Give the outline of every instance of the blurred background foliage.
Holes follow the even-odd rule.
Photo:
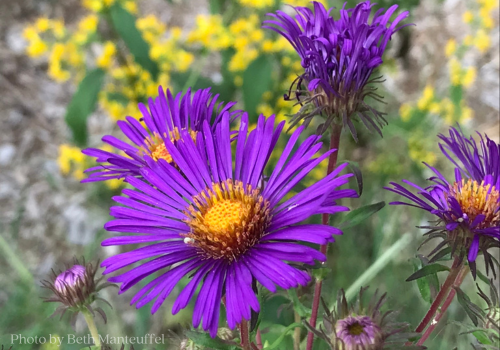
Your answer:
[[[69,232],[59,234],[52,245],[36,248],[24,224],[30,185],[25,186],[17,202],[10,205],[1,227],[0,245],[2,268],[0,275],[0,344],[9,344],[11,334],[21,334],[25,337],[50,334],[63,336],[73,332],[66,323],[48,317],[56,306],[42,303],[39,282],[53,265],[59,269],[74,256],[84,255],[88,259],[102,259],[114,252],[113,247],[101,248],[100,241],[107,235],[102,229],[111,201],[124,185],[119,179],[104,184],[80,185],[84,170],[93,163],[79,152],[86,146],[103,147],[99,139],[105,134],[118,134],[115,122],[129,116],[141,118],[137,105],[157,96],[159,84],[175,92],[210,87],[224,101],[236,100],[255,123],[258,114],[275,115],[279,121],[298,111],[298,107],[282,98],[302,68],[298,56],[286,40],[260,27],[266,13],[288,8],[283,4],[308,6],[310,1],[246,0],[175,1],[95,0],[73,1],[71,11],[58,11],[59,1],[47,1],[25,5],[36,9],[22,24],[23,53],[53,81],[69,92],[63,118],[56,120],[64,131],[47,158],[57,164],[56,171],[40,171],[53,194],[78,193],[81,206],[68,212],[56,211],[54,216],[65,217],[56,230]],[[347,132],[342,137],[339,159],[353,161],[363,172],[363,193],[360,199],[342,203],[354,208],[395,198],[381,189],[391,181],[406,179],[422,185],[430,174],[422,161],[445,171],[449,169],[437,145],[437,134],[459,122],[467,132],[479,129],[498,141],[498,105],[479,94],[498,94],[498,81],[493,81],[493,88],[481,84],[481,78],[498,72],[498,2],[494,0],[405,1],[383,0],[376,6],[387,7],[395,3],[411,13],[410,21],[416,24],[396,34],[380,72],[387,80],[379,86],[387,104],[381,107],[387,114],[389,125],[383,129],[384,138],[362,131],[357,145]],[[421,231],[415,227],[427,219],[416,209],[385,207],[360,225],[348,228],[330,249],[323,298],[331,305],[340,287],[354,295],[362,284],[388,292],[390,308],[401,309],[400,320],[416,325],[424,314],[432,294],[432,283],[403,282],[419,265],[415,250],[423,240]],[[191,310],[187,309],[175,316],[170,315],[171,297],[156,315],[151,316],[147,306],[137,311],[128,305],[132,292],[117,297],[112,290],[105,293],[115,309],[108,311],[108,324],[97,323],[102,334],[140,336],[148,333],[181,333],[189,324]],[[261,295],[264,304],[261,320],[264,341],[272,344],[296,318],[293,305],[303,304],[306,316],[312,297],[312,287],[299,289],[295,297],[285,293]],[[465,313],[455,302],[436,337],[429,342],[429,349],[468,349],[473,337],[459,334],[458,325],[444,325],[451,320],[467,322]],[[326,171],[325,161],[302,186],[321,178]],[[283,337],[278,349],[292,349],[292,331]],[[463,286],[473,300],[477,299],[473,282],[469,281]],[[14,349],[53,348],[49,345],[14,345]],[[35,241],[47,239],[53,232],[41,231]],[[342,7],[342,1],[323,1],[326,6]],[[317,340],[315,350],[326,349],[325,344]],[[179,348],[174,336],[172,344],[163,348]],[[84,325],[79,322],[76,330],[83,335]],[[80,226],[69,225],[64,220],[80,222]],[[63,345],[68,349],[78,349],[79,345]],[[350,0],[347,6],[354,6],[358,1]],[[278,146],[284,147],[286,135]],[[89,234],[83,238],[82,227]],[[314,122],[308,131],[314,133]]]

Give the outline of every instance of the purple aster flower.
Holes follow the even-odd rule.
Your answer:
[[[134,118],[129,116],[125,121],[118,121],[117,124],[121,130],[132,143],[128,143],[108,134],[101,139],[121,152],[114,153],[94,148],[88,148],[82,151],[86,155],[93,157],[101,164],[85,171],[90,175],[81,182],[90,182],[124,178],[128,176],[139,176],[141,168],[146,165],[145,156],[150,157],[156,160],[163,159],[170,163],[173,159],[166,149],[165,140],[174,141],[179,139],[181,130],[186,130],[190,132],[193,138],[202,129],[204,121],[208,121],[214,130],[215,126],[225,115],[229,116],[230,121],[237,119],[243,112],[239,110],[233,111],[229,110],[237,103],[233,102],[225,104],[221,102],[217,103],[218,95],[212,95],[210,88],[196,91],[192,94],[189,88],[184,95],[181,91],[174,97],[168,88],[165,93],[160,85],[159,90],[159,96],[155,99],[149,98],[148,103],[149,110],[142,102],[138,106],[143,116],[144,125]]]
[[[106,322],[107,319],[104,310],[100,307],[90,306],[96,301],[101,301],[109,305],[107,301],[99,297],[98,292],[107,287],[116,285],[106,282],[102,282],[103,276],[96,279],[97,265],[95,266],[91,263],[86,264],[84,260],[82,264],[76,258],[72,267],[68,267],[65,271],[60,271],[57,275],[54,270],[52,281],[42,281],[42,287],[49,289],[53,292],[53,296],[44,300],[47,302],[57,302],[63,304],[55,310],[52,316],[60,314],[61,319],[67,311],[74,314],[70,321],[73,326],[76,321],[76,317],[80,311],[87,309],[93,314],[96,312],[100,314]]]
[[[288,100],[294,89],[294,98],[305,107],[291,121],[295,124],[302,120],[307,125],[314,116],[320,113],[327,118],[319,131],[324,132],[336,117],[341,120],[344,126],[349,128],[353,136],[357,141],[357,135],[352,119],[356,115],[367,128],[381,133],[380,127],[387,123],[382,114],[363,100],[368,96],[380,101],[382,97],[375,93],[375,88],[368,84],[381,82],[380,77],[370,80],[371,73],[382,63],[382,56],[393,33],[406,26],[397,25],[410,14],[406,11],[401,13],[392,22],[388,21],[399,6],[393,5],[385,13],[383,8],[378,10],[369,22],[372,7],[376,5],[366,1],[359,4],[354,9],[345,9],[346,2],[340,12],[340,17],[336,21],[331,14],[333,9],[328,10],[321,4],[314,1],[314,11],[304,7],[295,7],[296,14],[294,18],[282,11],[278,11],[274,14],[269,14],[273,19],[264,21],[264,27],[276,31],[290,42],[301,58],[305,72],[295,80],[290,88],[290,94],[284,96]],[[314,108],[309,107],[309,102],[313,103]]]
[[[405,344],[408,340],[416,335],[415,333],[407,332],[409,324],[405,323],[397,322],[396,319],[398,312],[392,311],[381,312],[382,307],[386,301],[386,293],[379,297],[376,290],[366,307],[363,302],[363,295],[368,287],[360,288],[360,292],[356,302],[350,305],[347,300],[342,288],[338,294],[336,305],[331,312],[326,307],[322,327],[318,330],[306,324],[309,329],[319,337],[325,340],[332,350],[380,350],[391,349],[398,350],[403,348],[408,349],[423,349],[422,347],[413,345],[406,347]]]
[[[136,189],[123,189],[123,196],[113,197],[122,206],[111,207],[111,215],[116,218],[105,225],[106,230],[134,234],[109,238],[103,241],[102,246],[134,244],[148,244],[143,247],[108,258],[103,263],[105,274],[139,263],[139,265],[109,280],[121,283],[121,294],[159,270],[164,272],[140,289],[130,302],[138,308],[153,301],[152,312],[156,312],[182,277],[189,276],[190,281],[177,297],[172,310],[174,314],[188,305],[200,283],[201,287],[194,306],[193,324],[196,328],[200,325],[214,337],[218,330],[220,304],[224,296],[228,326],[232,329],[244,319],[249,320],[253,309],[257,313],[261,308],[252,286],[255,281],[274,293],[278,287],[286,289],[308,284],[310,277],[306,272],[285,262],[310,265],[326,259],[323,254],[301,242],[324,244],[333,241],[332,235],[342,234],[338,228],[316,224],[300,224],[313,215],[324,213],[334,214],[349,209],[336,204],[337,199],[357,196],[354,190],[337,188],[347,183],[351,174],[339,175],[347,164],[340,165],[334,172],[287,199],[287,195],[305,176],[334,150],[316,158],[313,156],[321,149],[320,136],[311,136],[300,142],[302,127],[297,129],[291,136],[268,180],[264,181],[263,172],[285,123],[274,128],[274,116],[267,119],[261,115],[254,130],[248,133],[248,118],[243,114],[235,146],[231,146],[229,115],[225,114],[213,132],[207,121],[194,141],[186,130],[180,131],[181,138],[175,145],[168,140],[164,143],[176,166],[164,160],[156,161],[147,157],[149,167],[140,169],[144,180],[130,177],[126,180]]]
[[[392,188],[385,188],[409,199],[412,203],[398,202],[389,203],[396,205],[408,205],[423,209],[437,216],[437,224],[431,227],[424,227],[431,229],[428,240],[439,237],[444,239],[431,254],[440,257],[449,251],[460,258],[467,254],[468,261],[475,278],[476,270],[476,259],[479,252],[483,252],[487,274],[490,267],[495,275],[493,260],[487,251],[490,247],[500,247],[500,198],[499,194],[500,182],[500,145],[496,143],[485,135],[479,134],[479,145],[472,137],[466,138],[460,128],[450,128],[449,136],[439,135],[442,142],[439,147],[443,153],[455,166],[455,178],[453,182],[449,182],[438,170],[426,164],[436,175],[428,179],[433,183],[425,189],[404,179],[403,182],[417,190],[417,194],[396,183],[391,183]]]

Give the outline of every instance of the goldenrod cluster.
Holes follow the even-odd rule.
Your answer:
[[[57,160],[61,173],[66,176],[71,176],[81,181],[84,177],[84,171],[86,168],[86,156],[82,153],[80,148],[66,144],[62,144],[59,148],[59,154]]]
[[[67,144],[61,144],[59,147],[59,152],[57,162],[61,174],[65,176],[70,176],[79,181],[85,177],[84,173],[85,169],[89,168],[89,159],[82,153],[80,148]],[[106,186],[112,190],[117,189],[123,184],[123,180],[119,179],[105,181]],[[112,147],[106,144],[102,149],[109,152],[112,152]]]
[[[412,134],[408,139],[409,155],[412,160],[418,164],[423,164],[420,162],[424,162],[430,165],[436,164],[437,157],[435,153],[426,149],[428,144],[429,144],[423,135]]]

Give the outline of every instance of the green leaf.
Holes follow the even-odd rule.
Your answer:
[[[268,350],[277,349],[278,347],[290,331],[298,327],[303,327],[303,324],[301,323],[292,323],[284,329],[279,338],[275,340],[275,341],[272,345],[264,347],[264,350]]]
[[[487,336],[487,334],[483,331],[485,330],[480,330],[482,331],[478,331],[472,332],[473,336],[482,344],[487,345],[493,345],[493,344]]]
[[[133,15],[126,10],[116,1],[112,7],[111,5],[110,12],[111,19],[114,27],[127,46],[134,57],[135,61],[150,73],[153,79],[156,80],[158,76],[159,70],[157,63],[152,60],[149,55],[150,48],[148,43],[143,38],[140,32],[135,25],[136,19]]]
[[[423,267],[414,273],[409,277],[406,280],[407,282],[418,279],[422,277],[437,273],[437,272],[444,271],[450,271],[450,269],[446,266],[440,264],[434,263],[436,264],[430,264]]]
[[[297,312],[299,316],[306,318],[310,318],[312,310],[301,303],[298,297],[296,290],[292,288],[288,290],[288,294],[293,305],[293,309]]]
[[[345,217],[343,221],[339,226],[339,228],[344,229],[350,228],[355,226],[359,224],[366,219],[372,215],[377,212],[385,206],[385,202],[383,201],[377,203],[364,206],[348,213]]]
[[[417,279],[417,286],[419,290],[421,296],[423,300],[429,303],[432,303],[430,290],[429,281],[425,278],[420,278],[422,279]],[[420,267],[417,263],[413,263],[414,267],[414,271],[417,272],[420,268]]]
[[[252,62],[243,74],[243,83],[242,87],[243,95],[243,99],[245,110],[249,113],[250,119],[252,122],[256,121],[257,112],[256,110],[259,103],[261,102],[263,94],[271,88],[272,80],[272,62],[269,56],[263,55]]]
[[[94,111],[98,95],[101,89],[106,72],[99,68],[97,68],[89,72],[80,83],[67,108],[65,119],[66,123],[71,130],[73,135],[73,139],[76,145],[80,147],[86,146],[88,137],[87,132],[87,117]]]
[[[185,332],[186,336],[196,344],[204,347],[221,350],[235,350],[240,348],[235,345],[230,344],[227,342],[217,337],[212,339],[208,333],[205,333],[189,330]]]

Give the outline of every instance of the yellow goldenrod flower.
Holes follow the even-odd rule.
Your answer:
[[[60,170],[63,175],[69,175],[73,167],[73,172],[79,174],[83,175],[83,170],[85,167],[85,156],[81,152],[79,148],[67,144],[63,144],[59,146],[59,154],[57,160],[58,165]],[[80,179],[84,177],[82,176]]]
[[[129,12],[133,14],[137,14],[138,11],[136,2],[134,1],[126,1],[123,6]]]
[[[476,34],[475,38],[474,39],[474,46],[476,46],[479,50],[479,51],[483,53],[487,51],[489,48],[491,44],[491,40],[488,34],[482,29],[480,29]]]
[[[28,26],[23,30],[23,34],[24,38],[31,41],[32,40],[34,40],[39,39],[39,35],[37,31],[34,27],[30,26]]]
[[[469,107],[465,105],[465,102],[461,107],[460,123],[465,123],[472,119],[474,115],[474,114],[473,110]]]
[[[51,25],[54,35],[57,39],[61,39],[65,34],[65,28],[63,20],[53,20]]]
[[[31,41],[30,45],[27,48],[27,54],[31,57],[38,57],[45,53],[48,49],[46,43],[40,39],[36,39],[32,41]]]
[[[405,122],[406,122],[410,119],[413,108],[407,103],[403,103],[400,107],[399,112],[401,119]]]
[[[453,55],[456,51],[457,47],[455,39],[449,39],[445,47],[445,53],[446,57],[449,57]]]
[[[273,50],[273,43],[272,41],[267,39],[268,40],[264,40],[262,44],[262,50],[267,53],[272,52]]]
[[[251,7],[255,8],[260,9],[271,6],[274,4],[274,0],[238,0],[240,4],[247,7]]]
[[[462,74],[462,68],[460,62],[454,57],[452,58],[451,58],[449,64],[450,62],[449,69],[450,79],[453,85],[457,85],[461,84]]]
[[[421,110],[426,110],[433,99],[434,97],[434,89],[431,85],[427,85],[424,89],[422,95],[422,97],[418,100],[417,105],[417,107]]]
[[[469,67],[466,71],[465,75],[463,77],[462,81],[462,85],[466,87],[467,88],[471,86],[474,82],[476,78],[477,72],[477,71],[475,67]]]
[[[109,41],[107,41],[104,45],[103,51],[101,55],[98,57],[96,62],[97,66],[102,68],[105,69],[109,69],[111,66],[113,62],[113,58],[116,52],[116,48],[113,42]]]
[[[102,0],[82,0],[82,5],[86,8],[94,12],[98,12],[102,10],[103,5]]]
[[[467,11],[463,13],[462,18],[463,22],[466,23],[470,23],[472,22],[474,17],[472,12],[471,11]]]
[[[50,22],[48,18],[42,17],[40,18],[38,18],[35,23],[35,26],[39,32],[43,32],[47,31],[50,27]]]
[[[79,22],[78,27],[82,32],[88,32],[86,33],[94,32],[96,31],[98,23],[98,16],[94,14],[92,14],[85,17]]]
[[[439,114],[441,111],[441,105],[437,102],[432,102],[429,106],[429,112],[433,113],[434,114]]]

